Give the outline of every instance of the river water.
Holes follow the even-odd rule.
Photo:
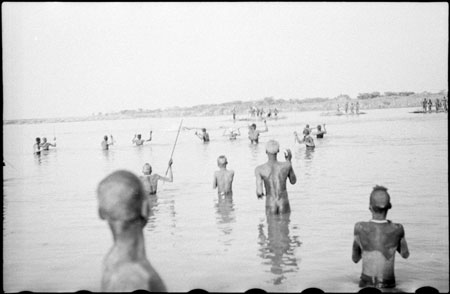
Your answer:
[[[413,108],[369,110],[363,116],[320,116],[320,112],[280,113],[280,119],[268,121],[269,132],[261,134],[259,145],[249,145],[245,120],[233,124],[241,127],[242,136],[233,142],[222,136],[223,128],[233,125],[231,116],[207,117],[184,117],[183,125],[187,127],[206,127],[212,141],[204,145],[194,134],[194,130],[182,130],[173,157],[174,183],[159,184],[157,197],[153,201],[153,211],[144,230],[147,256],[164,281],[169,291],[187,291],[196,288],[217,292],[240,291],[257,288],[273,292],[299,292],[307,288],[316,287],[328,292],[357,291],[362,264],[353,264],[351,257],[354,222],[371,219],[368,207],[370,190],[377,184],[388,187],[393,207],[388,214],[388,219],[403,224],[411,255],[406,261],[397,254],[395,268],[398,290],[412,292],[423,286],[431,286],[442,292],[449,292],[448,163],[448,133],[446,113],[412,114]],[[3,154],[6,165],[3,169],[3,272],[4,292],[100,290],[102,260],[112,244],[112,236],[107,223],[98,218],[95,190],[99,181],[114,170],[127,169],[139,175],[145,162],[151,163],[155,173],[164,175],[181,118],[142,118],[125,120],[12,125],[3,125]],[[291,148],[293,155],[292,163],[298,180],[295,185],[287,184],[292,213],[288,219],[266,219],[264,201],[256,198],[254,168],[267,160],[264,145],[270,139],[279,140],[282,149]],[[235,171],[233,199],[220,200],[211,185],[217,157],[222,154],[228,157],[228,168]],[[293,131],[301,132],[307,122],[312,126],[325,122],[328,133],[323,140],[316,140],[316,149],[308,152],[304,146],[294,144]],[[57,137],[57,148],[38,156],[31,154],[35,136]],[[143,147],[133,147],[131,141],[134,133],[142,133],[146,139],[151,128],[154,139]],[[104,134],[114,134],[116,144],[107,152],[101,151],[100,144]]]

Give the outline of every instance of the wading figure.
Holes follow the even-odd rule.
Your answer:
[[[100,182],[97,189],[97,195],[99,206],[99,215],[101,219],[108,221],[113,237],[114,242],[113,246],[105,258],[103,264],[103,273],[101,287],[101,292],[131,292],[137,290],[142,290],[162,292],[167,291],[163,281],[147,259],[145,251],[144,235],[142,231],[146,224],[149,214],[149,208],[140,179],[129,171],[119,170],[109,175]]]
[[[289,213],[290,211],[290,206],[286,186],[286,181],[288,177],[291,184],[296,184],[296,176],[292,167],[291,161],[292,155],[290,150],[288,149],[285,155],[286,161],[280,163],[277,159],[277,155],[279,151],[279,143],[273,139],[266,143],[266,153],[268,157],[268,161],[265,163],[255,168],[256,184],[256,194],[259,199],[266,195],[266,213],[274,214]],[[266,193],[264,195],[264,187]]]
[[[390,202],[390,196],[387,191],[387,188],[380,186],[375,186],[370,195],[370,200],[369,209],[372,214],[372,219],[367,222],[359,222],[355,224],[354,233],[354,238],[352,254],[352,259],[356,264],[362,257],[362,272],[359,285],[361,287],[370,286],[380,288],[391,288],[396,286],[394,271],[395,252],[398,251],[403,258],[408,258],[409,252],[405,237],[405,233],[402,225],[394,223],[386,219],[387,213],[392,206]]]

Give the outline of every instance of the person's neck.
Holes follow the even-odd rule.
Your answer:
[[[222,166],[219,167],[219,168],[221,171],[226,170],[226,167]]]
[[[372,219],[374,220],[383,221],[381,220],[386,220],[387,213],[376,213],[372,212]]]
[[[268,161],[271,162],[277,162],[277,154],[272,154],[268,153],[267,156],[268,154]]]
[[[144,238],[142,230],[142,220],[137,219],[132,221],[127,222],[121,221],[112,221],[109,223],[113,234],[114,242],[113,249],[117,252],[121,259],[138,260],[145,258],[145,245]]]

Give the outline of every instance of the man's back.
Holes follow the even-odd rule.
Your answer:
[[[405,259],[409,254],[404,239],[405,233],[402,225],[393,223],[389,221],[379,223],[371,221],[369,222],[359,222],[355,224],[355,240],[360,249],[363,262],[362,279],[364,283],[364,278],[369,280],[365,282],[380,283],[385,284],[385,286],[395,286],[394,264],[395,258],[395,252],[399,251]]]
[[[221,169],[221,170],[215,172],[215,185],[217,185],[219,195],[227,194],[231,194],[232,192],[232,184],[234,176],[234,171],[232,170]]]

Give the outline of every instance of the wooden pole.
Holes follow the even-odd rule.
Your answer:
[[[178,139],[182,124],[183,120],[183,118],[180,123],[176,138],[172,151],[170,158],[171,159],[172,159],[176,144]],[[166,171],[165,174],[166,177],[168,172],[170,166],[169,166]]]

